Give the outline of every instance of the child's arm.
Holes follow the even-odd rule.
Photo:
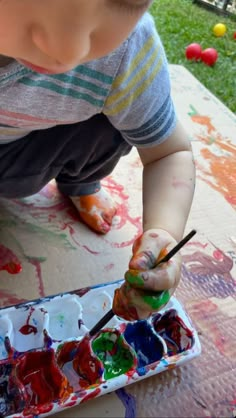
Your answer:
[[[191,147],[186,134],[181,125],[177,124],[176,128],[167,140],[162,144],[152,148],[139,149],[140,156],[144,166],[143,175],[143,234],[133,245],[133,256],[129,265],[129,270],[125,275],[126,283],[115,297],[113,308],[117,314],[128,319],[141,319],[160,309],[168,300],[168,292],[163,294],[163,298],[159,302],[150,297],[150,291],[169,290],[169,296],[173,293],[179,283],[181,268],[181,258],[179,254],[175,255],[168,263],[155,267],[156,262],[163,249],[170,250],[182,238],[192,201],[195,181],[195,172]]]
[[[182,126],[178,123],[174,131],[171,135],[164,143],[153,148],[143,149],[139,150],[140,156],[144,166],[143,177],[143,231],[150,229],[159,228],[163,229],[170,233],[174,239],[178,241],[182,238],[192,201],[195,182],[195,171],[190,142]]]

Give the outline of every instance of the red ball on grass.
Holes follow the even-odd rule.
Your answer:
[[[236,30],[233,34],[233,39],[235,39],[236,41]]]
[[[188,60],[193,60],[197,61],[201,59],[201,55],[202,51],[201,45],[197,43],[192,43],[187,46],[185,51],[185,55]]]
[[[218,58],[218,54],[216,50],[217,49],[212,48],[208,48],[203,51],[202,50],[201,58],[204,63],[209,66],[213,66],[217,60]]]

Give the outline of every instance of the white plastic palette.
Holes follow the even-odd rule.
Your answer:
[[[53,296],[6,308],[0,310],[0,417],[10,416],[16,418],[39,416],[46,416],[138,381],[190,360],[199,355],[201,348],[198,336],[188,316],[179,302],[173,297],[164,309],[147,320],[129,323],[114,316],[107,327],[90,339],[82,338],[112,306],[114,290],[123,283],[118,281]]]

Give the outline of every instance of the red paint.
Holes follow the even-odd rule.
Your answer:
[[[214,251],[213,252],[213,256],[216,260],[223,261],[224,259],[224,254],[221,250],[217,249]]]
[[[81,402],[82,403],[83,403],[88,400],[92,399],[96,397],[101,393],[101,389],[100,388],[96,388],[96,389],[84,396],[84,397]]]
[[[79,341],[69,341],[62,344],[58,349],[56,356],[59,367],[63,368],[64,364],[68,362],[72,361],[73,368],[80,378],[79,383],[82,388],[87,388],[88,386],[102,382],[102,377],[104,368],[102,364],[99,359],[92,354],[91,344],[91,340],[89,336],[85,336]]]
[[[7,247],[1,244],[0,245],[0,270],[4,270],[11,274],[17,274],[21,272],[22,270],[22,266],[19,260],[15,254]]]
[[[95,251],[90,249],[88,246],[84,245],[81,247],[83,248],[88,252],[91,254],[96,255],[100,255],[100,252]]]
[[[29,325],[25,325],[23,326],[19,329],[19,333],[20,332],[24,335],[28,335],[33,333],[36,334],[37,332],[37,328],[35,326]]]
[[[72,400],[68,402],[64,403],[63,404],[63,408],[68,407],[68,408],[71,407],[75,406],[77,403],[77,398],[76,400]]]
[[[128,377],[128,381],[132,379],[134,374],[136,373],[136,370],[133,366],[133,368],[129,370],[124,374]],[[137,368],[137,363],[136,366]],[[155,366],[154,369],[156,366],[155,364]]]
[[[155,330],[166,342],[168,348],[171,352],[171,355],[175,355],[183,351],[185,351],[191,348],[193,344],[193,333],[185,324],[181,318],[177,314],[177,310],[171,309],[162,315],[158,314],[154,317],[153,321],[153,325]]]
[[[29,313],[26,322],[26,324],[22,326],[19,330],[23,335],[28,335],[32,333],[36,334],[38,330],[37,329],[36,327],[30,324],[29,323],[30,319],[32,315],[35,310],[32,306],[29,310]]]
[[[72,407],[76,405],[77,403],[77,399],[78,399],[76,395],[72,395],[65,403],[63,401],[63,408],[68,407]],[[78,395],[79,397],[79,392]]]
[[[22,270],[22,266],[21,264],[17,264],[13,262],[11,262],[7,264],[2,266],[1,269],[2,270],[6,270],[8,273],[13,274],[17,274],[21,272]]]
[[[16,366],[16,376],[26,389],[27,401],[28,406],[24,410],[25,415],[30,414],[37,414],[52,410],[51,402],[61,400],[66,400],[73,391],[73,389],[69,384],[67,379],[60,370],[55,360],[55,354],[53,349],[49,349],[46,351],[27,352],[18,359],[18,363]]]
[[[116,182],[115,180],[108,176],[103,182],[103,185],[110,191],[111,195],[116,202],[120,201],[121,203],[117,203],[117,214],[116,212],[117,220],[119,217],[119,223],[112,227],[119,230],[124,227],[128,222],[135,227],[136,231],[135,235],[129,240],[120,243],[116,242],[111,243],[108,239],[104,238],[105,242],[109,243],[112,247],[117,248],[122,248],[131,245],[136,238],[142,233],[142,216],[132,217],[129,213],[129,207],[128,203],[129,203],[130,196],[125,194],[124,187]]]

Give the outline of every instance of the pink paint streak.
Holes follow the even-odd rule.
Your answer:
[[[124,227],[128,223],[134,226],[136,230],[135,234],[130,240],[124,241],[120,243],[116,242],[110,243],[114,248],[122,248],[131,245],[136,238],[142,233],[142,221],[141,223],[142,216],[132,217],[129,213],[129,207],[128,203],[129,199],[129,196],[125,194],[123,186],[119,184],[113,179],[110,177],[106,177],[106,183],[105,187],[109,190],[112,197],[116,200],[118,199],[121,203],[117,205],[117,213],[116,215],[120,220],[118,224],[113,227],[119,230]],[[106,242],[110,242],[109,241],[105,239]]]
[[[35,259],[32,257],[28,257],[28,261],[35,267],[36,274],[38,281],[38,285],[39,295],[40,297],[44,297],[45,295],[44,285],[43,281],[41,268],[39,260]]]

